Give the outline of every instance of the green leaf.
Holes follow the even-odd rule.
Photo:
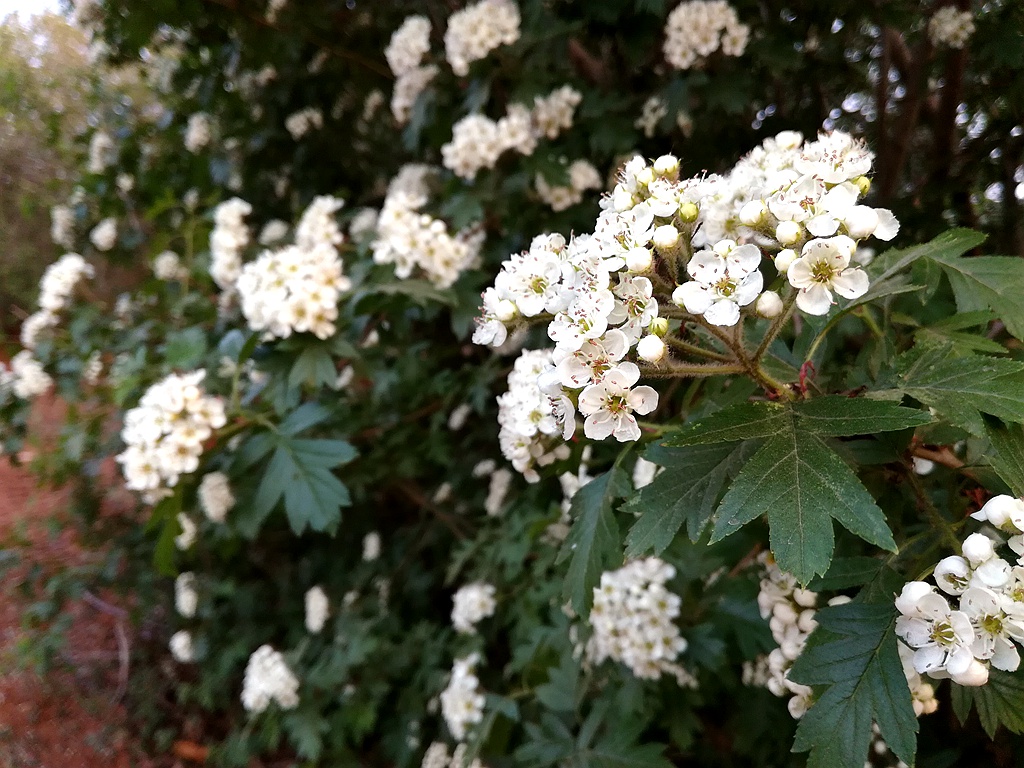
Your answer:
[[[872,283],[883,281],[901,272],[921,258],[926,257],[934,259],[955,258],[978,246],[986,239],[986,235],[969,229],[959,228],[945,232],[927,243],[900,250],[890,250],[883,253],[874,260],[868,270],[872,278]]]
[[[626,557],[636,557],[648,551],[660,555],[669,545],[685,522],[689,538],[696,543],[709,521],[727,480],[735,475],[747,451],[743,445],[728,444],[649,450],[646,457],[665,468],[653,481],[630,499],[623,509],[641,514],[629,531],[626,540]]]
[[[191,327],[169,336],[165,346],[164,353],[167,364],[173,368],[180,369],[195,369],[201,362],[207,350],[206,336],[202,328],[196,327]]]
[[[931,423],[932,419],[927,412],[916,409],[902,407],[892,402],[830,395],[796,403],[793,408],[797,416],[799,427],[821,435],[836,436],[869,435],[877,432],[896,431]]]
[[[793,751],[810,751],[808,765],[835,768],[863,768],[872,736],[872,724],[877,723],[888,746],[904,763],[913,764],[918,726],[899,656],[894,632],[895,610],[891,604],[850,603],[821,609],[816,615],[818,627],[790,671],[789,678],[800,684],[823,687],[815,703],[799,722]]]
[[[875,558],[863,556],[837,558],[833,560],[826,574],[812,581],[808,588],[818,592],[842,590],[857,586],[861,586],[869,582],[877,576],[883,565],[882,561]]]
[[[736,441],[768,437],[777,433],[787,420],[787,412],[785,406],[776,403],[762,402],[750,402],[730,406],[679,430],[662,443],[666,446],[675,447]]]
[[[299,710],[287,712],[283,718],[283,722],[288,735],[299,756],[312,761],[317,761],[322,751],[323,745],[323,735],[327,733],[329,729],[328,723],[316,709],[311,706]]]
[[[1013,734],[1024,734],[1024,668],[1011,673],[991,668],[988,684],[978,687],[969,687],[951,684],[951,696],[954,710],[961,724],[965,724],[973,706],[977,709],[982,726],[990,738],[994,738],[1000,725],[1004,726]]]
[[[449,306],[453,306],[457,303],[452,291],[437,288],[428,281],[411,279],[375,285],[367,289],[367,294],[378,293],[388,295],[402,295],[408,297],[421,306],[425,306],[434,301]]]
[[[279,426],[280,432],[286,435],[293,436],[311,427],[321,423],[330,417],[330,411],[318,403],[310,402],[302,405],[286,417]]]
[[[609,471],[597,477],[578,490],[572,500],[570,511],[573,524],[558,556],[558,562],[570,561],[563,589],[563,598],[570,599],[577,614],[586,616],[593,599],[593,589],[599,583],[601,572],[621,562],[621,542],[619,528],[612,509],[614,501],[628,494],[630,489],[629,478],[617,462]]]
[[[556,712],[574,712],[579,702],[580,691],[579,687],[580,667],[579,662],[568,654],[562,657],[560,666],[548,668],[548,681],[538,686],[535,691],[536,698],[545,708]]]
[[[954,347],[948,345],[920,350],[916,348],[896,361],[900,390],[933,408],[952,423],[978,436],[985,435],[985,424],[981,414],[986,413],[1011,423],[1024,422],[1024,364],[1014,361],[969,354],[956,357]]]
[[[999,427],[990,427],[988,433],[996,453],[990,459],[992,466],[1017,497],[1024,497],[1024,426],[1018,425]]]
[[[833,518],[854,534],[875,545],[896,552],[896,546],[882,512],[853,472],[820,436],[801,428],[797,418],[790,416],[781,420],[777,433],[768,439],[745,465],[723,499],[717,511],[712,543],[722,539],[763,514],[768,514],[771,548],[781,568],[792,573],[802,583],[806,584],[816,575],[826,573],[834,549]]]
[[[953,289],[959,312],[971,312],[984,308],[992,310],[1005,324],[1009,332],[1019,339],[1024,339],[1024,261],[1017,257],[993,256],[963,257],[958,254],[939,253],[930,255],[931,259],[941,265]]]
[[[312,344],[304,348],[293,364],[288,377],[288,387],[297,387],[302,384],[315,388],[320,386],[333,384],[337,378],[337,371],[333,360],[326,346],[321,344]]]

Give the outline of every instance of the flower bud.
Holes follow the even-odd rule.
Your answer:
[[[1016,528],[1024,532],[1020,525],[1024,525],[1024,501],[1008,495],[998,495],[988,500],[980,510],[971,515],[974,519],[987,521],[996,528],[1012,530]]]
[[[679,161],[674,155],[663,155],[654,162],[653,168],[654,173],[661,177],[674,181],[678,178],[679,168]]]
[[[976,687],[983,686],[988,682],[989,676],[989,669],[981,662],[976,659],[973,659],[966,671],[955,674],[950,673],[950,678],[956,683],[963,686]]]
[[[777,225],[775,234],[777,241],[784,245],[791,245],[796,243],[802,236],[802,228],[799,223],[792,221],[783,221]]]
[[[895,606],[903,615],[915,615],[916,611],[917,605],[922,598],[930,594],[934,593],[934,587],[925,582],[919,581],[913,581],[905,584],[902,589],[901,593],[895,600]]]
[[[857,187],[862,196],[867,194],[871,186],[871,182],[869,178],[865,176],[860,176],[853,180],[853,184]]]
[[[793,149],[799,146],[803,142],[803,137],[800,132],[787,130],[777,134],[775,138],[776,143],[780,149]]]
[[[790,265],[798,259],[798,254],[792,249],[782,249],[775,257],[774,262],[776,267],[780,274],[785,274],[788,270]]]
[[[627,211],[635,205],[635,200],[629,191],[621,187],[617,187],[613,193],[612,200],[612,204],[615,211],[620,212]]]
[[[678,245],[680,237],[678,230],[670,224],[666,224],[657,227],[654,231],[652,239],[655,247],[660,251],[673,251]]]
[[[656,336],[662,337],[667,334],[669,327],[669,323],[667,318],[659,317],[652,319],[648,327],[648,332]]]
[[[652,363],[657,363],[663,359],[667,351],[667,347],[664,341],[659,337],[655,335],[649,335],[642,338],[638,343],[636,348],[638,356],[645,361]]]
[[[933,573],[936,584],[942,591],[952,595],[959,595],[963,593],[969,584],[970,568],[966,560],[958,556],[949,556],[940,561],[936,566]]]
[[[783,309],[783,303],[778,293],[771,291],[766,291],[759,296],[755,307],[758,314],[766,318],[774,318],[780,315]]]
[[[635,247],[628,251],[625,256],[626,266],[630,272],[639,273],[647,272],[651,269],[653,262],[653,255],[649,249],[642,247]]]
[[[514,319],[518,314],[518,307],[510,300],[504,299],[499,301],[495,309],[495,315],[500,322],[507,323]]]
[[[695,221],[699,214],[699,210],[697,206],[690,202],[685,202],[680,205],[679,210],[679,217],[681,221],[689,223]]]
[[[983,534],[975,533],[967,537],[962,544],[962,548],[963,556],[975,567],[995,556],[993,541]]]
[[[756,227],[762,222],[767,211],[765,204],[759,200],[747,202],[741,209],[739,216],[741,223],[750,227]]]
[[[646,167],[636,174],[636,177],[638,185],[645,186],[649,185],[655,178],[653,169]]]
[[[852,258],[857,248],[856,242],[850,237],[843,235],[837,235],[832,238],[832,242],[838,251],[848,258]]]

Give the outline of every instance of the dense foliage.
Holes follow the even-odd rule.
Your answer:
[[[957,764],[983,753],[1008,766],[1013,743],[993,743],[967,720],[975,706],[985,733],[1021,732],[1024,577],[1017,561],[1024,532],[1024,269],[1019,198],[1024,196],[1024,9],[1012,1],[924,8],[920,3],[566,2],[399,3],[88,0],[74,9],[104,66],[141,65],[153,100],[99,100],[73,200],[54,212],[54,241],[69,251],[43,275],[38,311],[22,324],[22,350],[0,374],[0,437],[12,455],[23,445],[30,401],[52,388],[69,406],[57,448],[36,460],[40,478],[76,484],[76,519],[113,548],[108,568],[76,575],[134,591],[137,620],[175,660],[137,659],[139,710],[163,739],[197,717],[214,764],[246,765],[252,756],[327,765],[504,766],[831,765]],[[132,285],[118,296],[96,276],[115,264]],[[138,498],[127,516],[105,511],[122,484]]]

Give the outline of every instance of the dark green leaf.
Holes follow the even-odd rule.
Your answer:
[[[570,599],[577,614],[587,615],[593,599],[593,591],[603,571],[621,562],[621,542],[619,529],[612,508],[614,502],[629,493],[630,483],[625,471],[617,464],[607,472],[599,476],[578,490],[572,500],[570,511],[573,524],[559,554],[559,562],[570,560],[563,590],[563,598]]]
[[[999,475],[1007,484],[1015,495],[1024,498],[1024,426],[1018,424],[1004,427],[990,427],[988,433],[996,453],[990,459],[993,467]]]
[[[942,266],[953,288],[958,308],[961,312],[971,312],[986,308],[990,309],[1003,321],[1010,333],[1020,339],[1024,339],[1024,261],[1017,257],[1000,256],[963,257],[956,254],[938,253],[929,256]]]
[[[824,686],[815,703],[800,721],[794,746],[795,751],[810,751],[809,764],[842,768],[863,768],[872,736],[872,724],[877,723],[888,746],[903,761],[913,765],[918,726],[899,656],[894,632],[895,610],[891,604],[849,604],[821,609],[816,615],[818,626],[801,655],[790,670],[790,679],[803,685]]]
[[[624,508],[640,515],[629,531],[626,540],[626,557],[636,557],[648,551],[660,555],[671,543],[682,525],[686,524],[688,536],[694,541],[698,540],[710,519],[728,478],[734,476],[747,452],[742,445],[727,444],[678,448],[663,448],[648,452],[649,458],[665,468],[651,483],[630,499]]]
[[[690,425],[686,425],[663,442],[664,446],[679,447],[692,445],[720,443],[768,437],[777,433],[787,420],[786,407],[780,404],[765,402],[752,402],[735,405],[723,409]]]
[[[902,271],[922,257],[937,258],[955,258],[980,245],[987,237],[983,234],[969,229],[959,228],[945,232],[927,243],[900,250],[890,250],[883,253],[873,261],[869,269],[873,283],[888,279]]]
[[[892,402],[830,395],[796,403],[793,407],[797,415],[799,427],[821,435],[836,436],[869,435],[877,432],[894,431],[923,425],[933,421],[927,412],[916,409],[902,407]]]
[[[327,348],[320,344],[311,344],[303,349],[291,368],[288,378],[288,387],[297,387],[302,384],[314,387],[333,384],[337,378],[337,371],[333,360]]]
[[[1004,726],[1014,734],[1024,734],[1024,668],[1011,673],[991,668],[988,684],[978,687],[968,687],[951,684],[951,696],[955,713],[962,724],[966,723],[972,707],[976,707],[983,728],[990,738],[994,738],[1000,725]]]
[[[169,336],[164,352],[167,364],[173,368],[180,369],[193,369],[200,364],[207,350],[207,345],[204,331],[198,327],[191,327]]]

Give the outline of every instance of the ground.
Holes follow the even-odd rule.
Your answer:
[[[124,678],[121,665],[124,626],[118,628],[117,606],[100,599],[75,601],[69,639],[57,665],[44,676],[18,668],[19,646],[27,643],[27,635],[21,628],[21,614],[33,597],[22,594],[19,588],[29,564],[21,564],[0,579],[0,768],[153,768],[157,764],[143,755],[122,704]],[[60,514],[66,494],[59,490],[37,490],[30,474],[0,457],[0,552],[15,542],[27,543],[26,557],[44,569],[48,563],[76,563],[89,556],[77,547],[69,532],[55,532],[42,521]]]

